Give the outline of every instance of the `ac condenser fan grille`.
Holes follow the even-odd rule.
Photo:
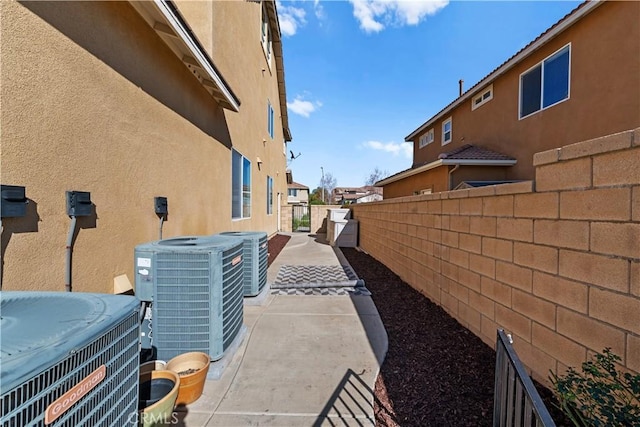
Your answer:
[[[210,256],[207,252],[196,253],[162,252],[157,255],[156,295],[154,303],[159,314],[153,320],[153,336],[158,348],[158,358],[167,360],[181,353],[193,351],[210,352],[211,326],[211,289]]]
[[[123,426],[130,422],[131,415],[136,413],[138,396],[139,338],[139,320],[137,312],[133,312],[128,318],[90,344],[74,352],[66,359],[39,374],[2,396],[2,427],[44,425],[45,412],[49,406],[69,390],[103,365],[107,368],[105,379],[48,426]]]
[[[224,252],[223,257],[223,285],[222,290],[223,312],[222,318],[223,330],[223,351],[226,350],[236,336],[242,324],[243,318],[243,268],[238,264],[234,264],[238,258],[243,256],[243,250],[241,245],[235,248]]]

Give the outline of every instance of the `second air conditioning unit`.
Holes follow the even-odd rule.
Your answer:
[[[243,319],[243,240],[225,236],[196,236],[167,239],[139,245],[135,250],[135,272],[136,294],[140,299],[151,304],[150,314],[143,325],[143,333],[147,334],[149,344],[155,351],[158,359],[167,360],[186,352],[204,352],[214,360],[219,360],[241,330]]]
[[[0,295],[2,319],[0,328],[2,339],[0,345],[0,390],[2,410],[0,422],[2,426],[126,426],[137,418],[139,378],[140,301],[131,296],[79,293],[2,291]]]
[[[268,248],[267,232],[251,231],[237,231],[235,232],[225,232],[220,235],[237,237],[243,239],[244,269],[244,297],[250,297],[257,296],[264,288],[267,282]]]

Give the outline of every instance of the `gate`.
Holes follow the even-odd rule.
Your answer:
[[[497,335],[494,404],[493,427],[501,427],[520,426],[555,427],[555,424],[530,378],[512,346],[510,338],[502,330],[498,330]]]
[[[310,210],[309,205],[292,205],[293,212],[292,217],[292,232],[311,232]]]

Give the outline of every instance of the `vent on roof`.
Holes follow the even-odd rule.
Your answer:
[[[184,237],[157,241],[137,246],[135,250],[135,261],[136,293],[141,300],[151,302],[151,312],[143,326],[143,346],[154,348],[158,359],[168,360],[182,353],[196,351],[208,353],[212,360],[218,360],[233,341],[241,328],[243,320],[243,243],[241,239],[228,236],[211,236],[207,237]]]
[[[78,293],[12,292],[0,292],[1,308],[0,385],[2,426],[125,426],[137,413],[139,370],[139,300],[130,296]]]
[[[267,280],[268,248],[267,232],[226,232],[219,234],[225,236],[233,236],[243,239],[244,269],[244,296],[248,297],[256,296],[262,291],[266,284]]]

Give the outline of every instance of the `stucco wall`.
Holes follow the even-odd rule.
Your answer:
[[[432,169],[389,184],[384,186],[384,191],[383,198],[388,199],[410,195],[423,190],[429,189],[433,192],[439,192],[448,190],[449,166],[443,166]]]
[[[73,248],[73,290],[80,292],[112,292],[114,277],[124,273],[133,281],[133,253],[135,245],[157,239],[159,221],[153,210],[153,197],[167,196],[170,216],[164,224],[163,237],[214,233],[230,230],[261,230],[273,234],[278,228],[277,193],[287,194],[281,125],[276,114],[276,141],[262,141],[267,129],[264,93],[277,94],[276,78],[261,78],[264,59],[259,43],[240,49],[245,37],[253,37],[260,27],[238,26],[234,32],[238,39],[229,38],[216,49],[233,52],[236,58],[219,56],[220,68],[233,75],[232,88],[242,100],[240,113],[224,112],[166,45],[127,2],[1,2],[2,69],[1,90],[2,161],[1,178],[3,184],[24,185],[30,201],[27,218],[4,218],[2,240],[3,290],[64,290],[65,248],[70,222],[65,206],[65,190],[90,191],[97,215],[80,221]],[[252,219],[231,221],[231,149],[232,145],[252,161]],[[273,215],[266,215],[266,176],[274,178]],[[257,17],[253,3],[242,2],[236,13]],[[214,9],[225,2],[212,2]],[[258,169],[257,156],[264,162]]]
[[[640,52],[640,2],[625,2],[607,1],[493,82],[493,99],[472,112],[470,98],[434,124],[434,142],[420,149],[417,135],[414,141],[414,163],[434,162],[440,153],[449,151],[465,144],[476,144],[517,158],[518,164],[507,170],[507,179],[533,179],[535,171],[532,161],[534,153],[558,147],[557,143],[569,144],[606,135],[640,126]],[[518,116],[519,88],[520,74],[571,42],[570,85],[570,96],[568,100],[520,120]],[[442,122],[452,116],[452,143],[441,146]],[[486,87],[478,87],[474,91],[481,92]]]
[[[503,328],[514,336],[516,351],[537,379],[547,382],[549,370],[560,373],[568,366],[578,367],[590,353],[609,347],[622,358],[622,364],[632,371],[640,372],[640,167],[640,128],[536,154],[534,161],[536,168],[535,181],[416,196],[352,206],[355,217],[360,221],[360,246],[399,275],[405,281],[444,308],[461,323],[493,347],[496,339],[496,328]]]

